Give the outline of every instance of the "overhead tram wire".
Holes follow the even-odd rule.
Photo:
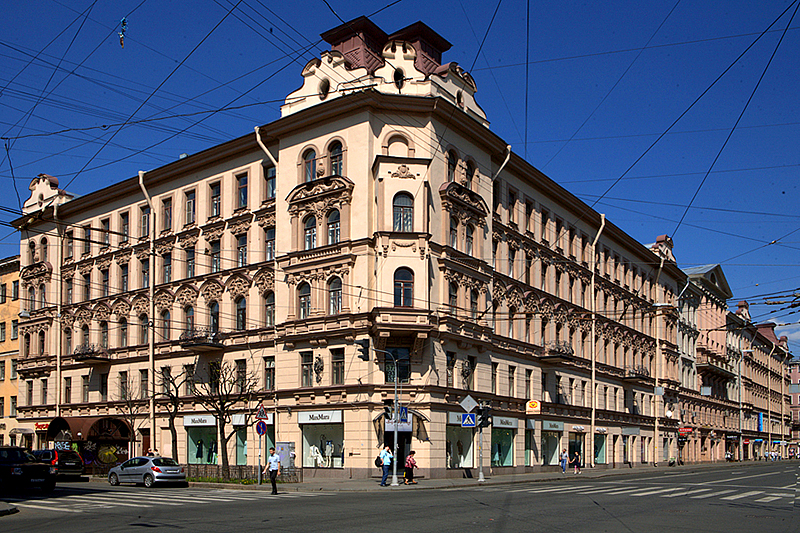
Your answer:
[[[719,159],[742,118],[748,108],[771,64],[797,12],[800,7],[800,3],[798,3],[787,25],[776,44],[774,49],[757,82],[738,117],[726,138],[697,188],[673,232],[673,236],[677,233],[688,212],[707,179],[711,171]]]

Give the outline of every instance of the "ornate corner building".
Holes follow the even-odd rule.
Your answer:
[[[251,467],[258,463],[255,412],[265,407],[264,449],[279,442],[294,445],[297,467],[313,476],[370,477],[377,450],[397,437],[400,456],[413,449],[427,476],[459,476],[479,466],[478,429],[462,426],[462,402],[469,396],[492,407],[493,423],[484,433],[483,465],[498,474],[555,468],[562,447],[603,468],[663,461],[679,455],[685,398],[728,404],[701,396],[699,376],[707,369],[693,351],[703,340],[696,307],[682,303],[688,275],[678,268],[667,235],[650,246],[641,244],[518,156],[494,133],[475,99],[476,81],[458,65],[441,61],[451,44],[421,22],[389,35],[362,16],[322,35],[332,48],[302,68],[302,86],[287,96],[278,121],[256,127],[254,132],[78,198],[58,188],[58,179],[42,173],[33,183],[20,220],[23,311],[20,321],[20,414],[38,427],[36,443],[64,442],[83,451],[97,469],[153,447],[187,464],[227,464]],[[392,405],[397,382],[402,410],[394,418],[384,409]],[[690,296],[699,302],[706,294],[695,284]],[[366,340],[371,350],[360,355],[357,342]],[[719,460],[710,451],[691,460]]]

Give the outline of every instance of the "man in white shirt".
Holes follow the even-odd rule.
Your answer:
[[[280,456],[275,453],[275,448],[271,447],[269,450],[269,455],[266,466],[263,473],[265,474],[269,471],[269,476],[272,487],[272,494],[278,494],[276,481],[280,471]]]

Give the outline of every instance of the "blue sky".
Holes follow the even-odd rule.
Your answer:
[[[380,11],[371,19],[389,34],[421,19],[454,45],[444,58],[470,70],[478,85],[477,98],[496,131],[520,155],[599,211],[644,244],[665,233],[674,237],[676,257],[682,267],[721,262],[736,300],[749,299],[753,318],[794,324],[800,315],[766,303],[765,295],[788,301],[800,286],[800,215],[797,209],[800,124],[797,90],[800,85],[800,17],[789,22],[797,6],[790,0],[707,2],[700,1],[530,2],[529,17],[526,1],[478,2],[443,0],[434,4],[417,0],[366,2],[306,0],[290,2],[207,0],[161,2],[154,0],[34,0],[7,4],[0,25],[0,133],[4,137],[0,167],[4,191],[0,206],[18,210],[17,193],[24,202],[30,178],[42,172],[57,176],[72,193],[83,194],[248,132],[279,117],[281,99],[301,84],[301,66],[325,48],[318,35],[344,20]],[[7,226],[0,228],[0,255],[18,254],[18,239]],[[123,16],[127,21],[124,49],[118,40]],[[780,330],[800,342],[797,325]],[[161,119],[120,127],[113,124],[145,119]],[[2,211],[0,223],[15,217]]]

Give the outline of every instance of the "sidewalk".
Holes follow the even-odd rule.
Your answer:
[[[18,511],[17,507],[12,506],[5,502],[1,501],[0,502],[0,516],[3,516],[15,513],[19,512]]]
[[[618,477],[646,473],[661,473],[665,475],[672,473],[686,473],[717,469],[753,467],[764,463],[752,462],[742,463],[708,463],[688,465],[676,467],[644,465],[637,465],[632,468],[600,469],[583,468],[581,474],[575,476],[570,469],[565,475],[559,472],[546,472],[490,476],[488,466],[485,470],[485,482],[479,483],[477,479],[477,470],[473,471],[474,478],[425,479],[417,477],[418,485],[403,485],[402,471],[398,471],[399,486],[380,487],[380,476],[364,479],[306,479],[301,483],[281,483],[278,487],[280,492],[359,492],[397,490],[421,490],[444,489],[463,487],[490,486],[555,481],[571,482],[576,479]],[[256,490],[272,490],[267,480],[262,486],[191,482],[190,486],[197,487]]]

